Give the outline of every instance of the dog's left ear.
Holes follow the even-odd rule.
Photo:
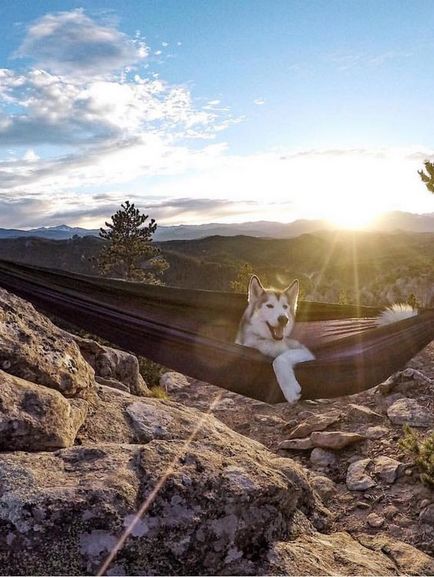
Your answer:
[[[299,283],[298,279],[296,279],[284,290],[284,294],[287,296],[288,302],[290,305],[293,312],[294,314],[296,311],[298,302],[299,290]]]

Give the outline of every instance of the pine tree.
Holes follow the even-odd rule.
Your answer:
[[[144,225],[149,216],[140,213],[133,203],[126,201],[116,213],[111,217],[112,223],[105,222],[107,229],[101,228],[99,235],[105,242],[102,250],[98,258],[98,266],[103,275],[114,275],[121,278],[153,284],[161,284],[161,280],[157,277],[169,266],[166,260],[161,255],[159,249],[152,244],[152,235],[156,232],[157,224],[153,218],[145,227]]]
[[[424,161],[425,172],[423,170],[417,171],[422,180],[425,184],[428,190],[432,193],[434,193],[434,164],[428,161]]]
[[[237,275],[235,279],[230,282],[230,287],[233,292],[242,293],[246,293],[249,283],[251,277],[254,273],[254,270],[251,264],[246,262],[240,265],[237,271]]]

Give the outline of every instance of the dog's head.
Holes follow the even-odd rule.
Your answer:
[[[249,307],[251,311],[251,321],[255,326],[255,331],[259,336],[277,341],[282,340],[290,335],[294,326],[299,290],[299,282],[295,279],[284,291],[278,291],[271,289],[265,289],[257,276],[252,276],[249,283],[248,294]]]

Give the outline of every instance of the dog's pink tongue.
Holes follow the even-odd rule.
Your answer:
[[[276,326],[278,327],[273,327],[273,336],[275,340],[282,340],[283,338],[283,327],[280,325]]]

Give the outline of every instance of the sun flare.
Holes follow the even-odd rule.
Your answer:
[[[379,216],[382,213],[371,206],[348,205],[337,204],[328,211],[327,210],[326,220],[337,227],[345,229],[358,230],[368,229]]]

